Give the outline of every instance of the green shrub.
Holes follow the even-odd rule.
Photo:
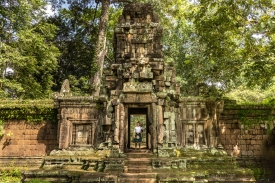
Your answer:
[[[36,178],[37,179],[33,179],[29,181],[27,182],[29,183],[49,183],[51,182],[47,181]]]

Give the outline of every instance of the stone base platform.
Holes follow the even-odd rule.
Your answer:
[[[25,171],[23,174],[22,182],[28,182],[34,179],[52,182],[61,182],[84,183],[88,182],[99,183],[164,183],[168,182],[181,183],[194,183],[217,182],[222,183],[245,182],[256,182],[254,175],[252,170],[238,167],[234,158],[226,155],[214,155],[208,152],[194,151],[182,152],[181,157],[159,157],[146,150],[138,150],[134,151],[131,151],[123,155],[112,155],[108,157],[77,156],[69,157],[45,157],[42,165],[40,169]]]

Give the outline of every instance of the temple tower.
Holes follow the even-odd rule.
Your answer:
[[[114,106],[113,111],[109,111],[111,117],[107,117],[105,125],[112,125],[113,133],[113,138],[114,144],[118,144],[122,152],[126,148],[131,148],[131,138],[130,134],[131,118],[131,114],[143,114],[147,117],[144,126],[146,129],[144,136],[146,139],[146,148],[153,150],[157,148],[157,144],[172,147],[176,146],[176,131],[175,126],[177,115],[177,105],[175,101],[179,98],[179,86],[175,81],[175,70],[172,63],[164,63],[161,40],[163,28],[159,25],[158,18],[154,13],[151,4],[130,4],[125,7],[123,12],[115,29],[114,38],[115,62],[110,69],[105,72],[105,82],[111,103],[107,106]]]

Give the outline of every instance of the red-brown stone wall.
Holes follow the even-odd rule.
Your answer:
[[[53,149],[57,147],[57,123],[49,122],[42,122],[38,124],[34,124],[21,120],[16,120],[10,121],[4,123],[5,134],[0,138],[0,157],[14,156],[15,157],[36,157],[48,155]],[[8,133],[12,133],[11,137],[9,142],[9,138]]]
[[[245,158],[246,157],[275,157],[275,130],[267,130],[267,126],[263,123],[259,122],[260,123],[249,127],[245,127],[244,125],[240,125],[240,117],[238,114],[238,110],[245,110],[245,109],[249,110],[249,106],[239,106],[227,108],[226,105],[219,118],[219,139],[225,150],[231,155]],[[258,106],[258,109],[254,106],[252,110],[262,110],[259,112],[261,115],[261,111],[268,110],[263,107]],[[248,116],[249,119],[253,118],[257,118],[257,116]]]

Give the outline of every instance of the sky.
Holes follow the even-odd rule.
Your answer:
[[[48,3],[46,6],[46,10],[45,11],[48,17],[49,16],[53,16],[54,14],[54,10],[53,12],[51,3]]]
[[[46,8],[45,13],[46,11],[47,16],[53,16],[56,11],[56,13],[57,13],[56,9],[55,11],[52,9],[52,4],[49,2],[48,2],[45,8]],[[69,5],[68,4],[64,4],[63,3],[62,8],[67,8],[68,10]]]

